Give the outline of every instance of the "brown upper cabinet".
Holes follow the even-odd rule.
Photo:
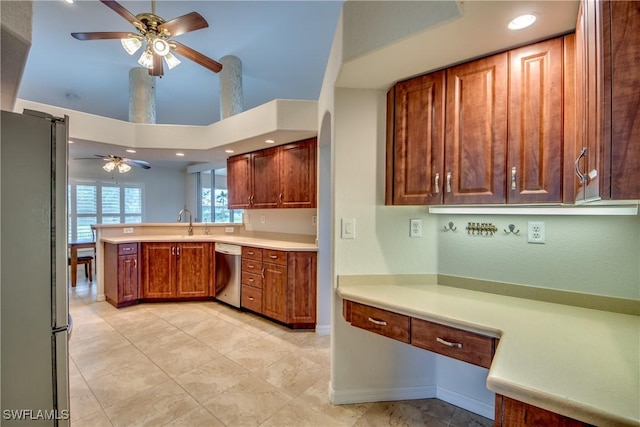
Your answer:
[[[583,0],[580,5],[576,29],[576,140],[576,201],[607,199],[617,200],[640,199],[640,74],[638,70],[638,57],[640,53],[640,1],[611,1]]]
[[[398,83],[388,92],[387,141],[387,182],[386,203],[399,205],[474,204],[562,202],[564,148],[563,143],[565,131],[563,86],[566,58],[573,58],[565,52],[573,49],[572,38],[560,37],[491,56]]]
[[[231,157],[227,161],[227,172],[229,203],[229,209],[301,208],[316,208],[316,172],[317,138],[311,138],[302,141]]]

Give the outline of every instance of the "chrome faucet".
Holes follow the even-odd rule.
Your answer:
[[[205,235],[209,235],[210,229],[209,231],[208,222],[209,221],[205,220],[205,227],[204,229]]]
[[[182,214],[184,213],[188,213],[189,219],[188,235],[190,236],[193,235],[192,216],[191,212],[186,207],[178,213],[177,221],[180,222],[182,221]]]

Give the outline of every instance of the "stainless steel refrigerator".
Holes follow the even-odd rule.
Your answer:
[[[2,426],[69,426],[69,380],[68,347],[69,326],[67,278],[68,261],[67,248],[67,163],[68,118],[57,118],[48,114],[25,110],[24,114],[1,111],[0,166],[1,207],[0,211],[1,333],[0,337],[1,391],[0,397]]]

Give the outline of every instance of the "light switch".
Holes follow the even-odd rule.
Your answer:
[[[342,219],[342,226],[341,235],[342,239],[355,239],[355,219]]]

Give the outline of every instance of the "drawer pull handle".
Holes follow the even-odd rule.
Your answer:
[[[248,264],[247,267],[251,269],[255,268],[255,266],[251,264]]]
[[[449,347],[459,348],[459,349],[463,347],[462,343],[456,343],[447,341],[439,337],[436,338],[437,342],[438,342],[445,345]]]
[[[251,301],[254,301],[254,297],[249,297],[247,298]]]
[[[252,251],[248,251],[249,256],[250,255],[254,255],[256,253]]]
[[[255,280],[253,278],[249,278],[248,281],[252,282]]]
[[[369,317],[368,320],[370,322],[380,326],[387,326],[387,322],[385,321],[379,320]]]
[[[270,255],[270,258],[272,259],[276,259],[279,257],[275,255]]]

